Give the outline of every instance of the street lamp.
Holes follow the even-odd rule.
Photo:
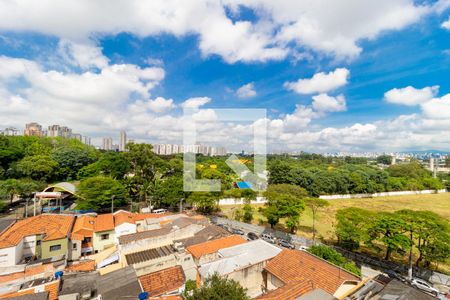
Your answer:
[[[111,198],[111,212],[114,213],[114,203],[115,195],[112,195]]]

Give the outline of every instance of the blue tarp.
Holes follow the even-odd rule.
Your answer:
[[[236,182],[236,186],[240,189],[249,189],[251,188],[251,184],[248,182],[243,181],[239,182]]]

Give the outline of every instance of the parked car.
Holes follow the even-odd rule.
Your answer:
[[[411,282],[411,285],[421,290],[432,294],[436,296],[439,294],[439,291],[435,288],[429,283],[424,280],[416,278],[413,278]]]
[[[389,270],[385,271],[385,273],[388,277],[392,279],[396,279],[402,282],[405,282],[406,281],[405,278],[396,272],[392,270]]]
[[[272,244],[276,244],[276,240],[275,237],[274,237],[269,234],[262,234],[261,237],[263,240]]]
[[[288,241],[281,239],[279,241],[279,245],[286,248],[291,249],[295,249],[295,246],[291,243]]]
[[[308,246],[302,245],[300,246],[299,246],[298,250],[306,251],[310,248]]]
[[[252,232],[249,232],[247,235],[248,239],[251,240],[255,240],[260,238],[257,236],[258,235]]]
[[[242,229],[232,228],[232,233],[234,234],[245,235],[244,231],[240,230]]]

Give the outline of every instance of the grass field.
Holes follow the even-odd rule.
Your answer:
[[[374,211],[394,211],[403,209],[420,210],[430,210],[450,220],[450,193],[443,193],[439,194],[394,196],[358,199],[330,200],[330,206],[319,211],[316,222],[317,237],[323,237],[324,239],[331,240],[335,238],[334,234],[335,218],[337,210],[348,207],[358,207]],[[299,236],[312,237],[312,212],[307,208],[303,213],[301,217],[300,227],[297,233]],[[220,210],[230,218],[233,218],[233,212],[240,206],[222,206]],[[259,212],[255,212],[253,223],[258,224],[260,219],[265,223],[265,219]],[[255,206],[256,210],[264,205]]]

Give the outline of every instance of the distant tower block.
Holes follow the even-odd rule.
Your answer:
[[[433,173],[433,177],[436,178],[437,176],[437,165],[435,165],[434,158],[430,157],[429,166],[430,171],[434,172]]]
[[[391,165],[395,165],[396,163],[396,159],[395,154],[393,157],[392,155]]]

